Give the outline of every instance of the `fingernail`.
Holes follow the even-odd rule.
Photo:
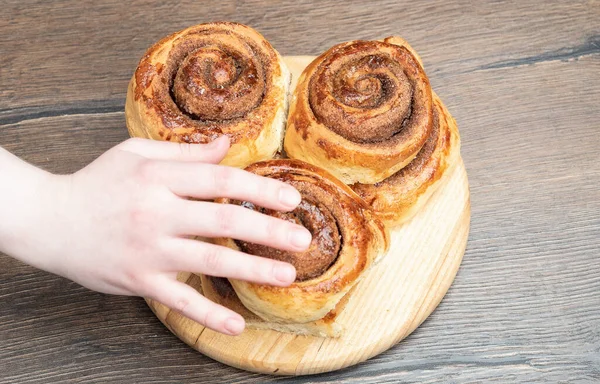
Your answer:
[[[299,192],[294,188],[290,186],[285,186],[280,189],[279,194],[279,202],[288,207],[293,208],[299,204],[301,200],[301,196]]]
[[[277,264],[274,268],[274,275],[275,279],[284,284],[291,284],[295,279],[296,272],[294,267],[290,265],[286,264]]]
[[[206,144],[208,149],[212,149],[217,147],[228,137],[226,136],[221,136]]]
[[[219,145],[219,143],[220,137],[219,137],[205,144],[207,149],[211,149]]]
[[[237,335],[241,333],[243,331],[244,327],[244,321],[240,319],[235,317],[231,317],[226,320],[224,326],[227,332],[232,335]]]
[[[298,228],[292,230],[291,237],[291,242],[294,246],[299,248],[306,249],[310,244],[312,237],[309,231],[304,228]]]

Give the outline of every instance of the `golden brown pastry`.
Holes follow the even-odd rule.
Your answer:
[[[335,307],[322,318],[317,320],[305,323],[283,323],[266,321],[250,311],[242,304],[229,281],[225,278],[202,275],[200,276],[203,295],[213,302],[226,307],[242,315],[245,320],[247,327],[255,329],[265,329],[297,334],[321,337],[340,337],[344,330],[342,325],[338,322],[339,316],[344,309],[354,289],[353,288],[337,303]]]
[[[224,22],[197,25],[173,34],[163,39],[150,48],[142,58],[129,84],[125,109],[127,125],[131,136],[190,143],[207,143],[225,134],[231,138],[232,147],[222,164],[244,167],[254,162],[271,158],[281,147],[287,109],[287,95],[290,79],[290,74],[278,53],[263,36],[251,28],[240,24]]]
[[[308,323],[324,318],[341,300],[373,264],[388,248],[389,236],[383,224],[372,212],[365,202],[348,187],[322,169],[297,160],[282,159],[262,162],[249,166],[247,170],[256,174],[284,181],[295,187],[303,197],[300,205],[292,212],[284,213],[261,208],[246,202],[234,202],[227,199],[217,200],[222,203],[238,203],[249,209],[256,210],[268,215],[295,222],[306,227],[314,237],[308,250],[304,252],[288,252],[232,239],[216,239],[215,243],[255,255],[285,261],[295,265],[297,272],[296,281],[288,287],[269,286],[231,279],[231,284],[242,304],[249,310],[264,320],[275,323],[288,324]]]
[[[355,184],[350,187],[363,198],[388,225],[395,226],[404,223],[415,215],[427,201],[440,184],[443,178],[460,159],[460,139],[456,123],[439,98],[434,94],[434,110],[433,129],[422,149],[410,164],[385,180],[375,184]]]
[[[403,39],[391,37],[380,41],[353,41],[336,45],[315,59],[304,71],[300,77],[291,102],[284,147],[288,156],[322,167],[347,184],[358,182],[368,184],[379,182],[390,176],[408,164],[420,150],[430,133],[433,119],[432,94],[429,82],[418,57]]]

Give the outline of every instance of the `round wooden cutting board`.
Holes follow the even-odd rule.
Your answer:
[[[470,222],[470,210],[469,189],[466,171],[462,160],[445,177],[444,181],[425,206],[411,221],[392,232],[390,251],[357,285],[338,319],[346,331],[338,339],[296,335],[267,330],[246,329],[240,336],[234,337],[217,333],[152,300],[147,300],[157,317],[176,335],[193,348],[214,359],[237,368],[264,373],[284,375],[304,375],[336,370],[359,363],[388,349],[407,336],[426,319],[437,306],[449,288],[459,268],[466,246]],[[293,74],[292,88],[298,76],[313,57],[285,57],[286,62]],[[177,278],[202,292],[200,277],[189,273],[180,273]]]

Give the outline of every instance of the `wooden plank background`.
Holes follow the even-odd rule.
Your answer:
[[[374,39],[393,34],[403,35],[420,52],[433,86],[458,121],[463,141],[463,155],[471,181],[472,223],[467,253],[454,285],[438,309],[414,334],[396,347],[364,364],[335,373],[292,379],[266,377],[232,369],[194,352],[169,333],[152,314],[141,299],[107,296],[90,292],[64,279],[43,273],[0,254],[0,383],[106,382],[233,382],[248,383],[277,381],[327,383],[505,382],[600,383],[600,1],[407,1],[381,0],[369,2],[239,1],[46,1],[0,1],[0,145],[31,162],[56,173],[74,172],[126,137],[123,109],[127,82],[145,49],[164,35],[193,24],[216,20],[231,20],[249,24],[263,33],[282,54],[318,54],[337,42],[353,39]]]

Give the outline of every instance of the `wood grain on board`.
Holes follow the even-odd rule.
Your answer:
[[[588,1],[375,1],[371,2],[237,1],[204,2],[198,1],[4,1],[0,1],[0,145],[50,171],[66,173],[83,167],[108,148],[126,138],[123,110],[127,82],[145,49],[167,33],[201,22],[222,19],[244,22],[260,30],[282,54],[317,54],[344,40],[401,34],[418,50],[434,88],[458,122],[462,140],[462,154],[470,181],[472,218],[467,252],[453,285],[436,311],[401,344],[362,364],[333,373],[290,379],[251,374],[216,362],[181,343],[153,315],[142,299],[108,296],[90,292],[66,280],[24,266],[6,256],[0,256],[0,383],[106,382],[316,382],[322,383],[547,382],[595,383],[600,380],[600,172],[600,108],[600,1]]]

